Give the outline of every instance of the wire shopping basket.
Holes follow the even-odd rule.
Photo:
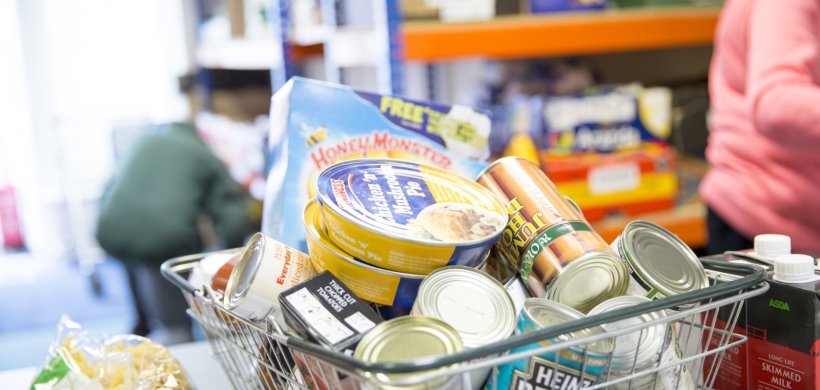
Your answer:
[[[766,273],[762,268],[750,265],[701,260],[715,283],[707,288],[590,316],[586,318],[512,336],[502,341],[452,354],[410,361],[372,363],[360,360],[346,354],[330,350],[282,329],[271,315],[263,322],[250,321],[222,306],[221,294],[208,286],[194,287],[184,277],[208,254],[197,254],[167,260],[162,266],[163,275],[182,290],[190,306],[189,313],[200,324],[210,343],[214,357],[219,361],[235,389],[372,389],[481,388],[481,384],[470,383],[470,374],[477,370],[494,370],[519,361],[538,362],[540,386],[524,383],[519,386],[499,382],[495,374],[489,376],[488,389],[603,389],[664,389],[711,388],[726,352],[746,342],[746,336],[734,329],[745,300],[767,292]],[[590,356],[587,346],[608,339],[622,340],[629,335],[639,350],[650,329],[663,327],[666,335],[673,334],[675,355],[670,360],[666,354],[657,353],[650,362],[640,362],[636,354],[629,370],[614,372],[611,364],[593,377],[588,377]],[[615,323],[629,325],[575,338],[562,336],[601,325]],[[563,367],[569,350],[577,357],[576,377],[571,378],[552,373],[572,371]],[[662,310],[667,315],[651,317],[651,321],[623,321]],[[694,308],[677,312],[668,309],[694,302],[701,303]],[[611,361],[614,352],[610,352],[607,361]]]

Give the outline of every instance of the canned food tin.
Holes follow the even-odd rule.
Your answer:
[[[230,273],[239,257],[239,253],[219,253],[209,255],[200,260],[198,264],[193,268],[188,278],[189,283],[194,287],[198,289],[202,289],[204,285],[210,285],[215,291],[224,292]],[[223,269],[228,262],[234,263],[227,270],[227,275]]]
[[[358,261],[335,244],[327,235],[319,205],[315,199],[309,202],[304,211],[304,224],[311,263],[317,272],[329,271],[346,285],[361,299],[381,305],[402,307],[407,308],[405,314],[409,313],[425,275],[417,275],[386,270]]]
[[[466,348],[474,348],[505,339],[513,333],[516,321],[512,299],[504,286],[488,275],[471,268],[459,266],[452,266],[437,270],[428,275],[422,283],[411,314],[429,316],[444,320],[458,331]]]
[[[518,279],[518,274],[517,270],[513,268],[509,261],[495,248],[492,248],[489,254],[487,260],[481,270],[483,272],[488,274],[504,285],[513,279]]]
[[[582,219],[582,220],[586,220],[583,214],[583,212],[579,205],[573,200],[570,198],[566,196],[564,196],[564,198],[578,213]]]
[[[492,379],[488,381],[486,388],[490,390],[529,389],[541,388],[548,389],[566,388],[576,389],[593,386],[599,377],[606,372],[614,347],[614,341],[610,338],[584,345],[570,348],[508,363],[497,368]],[[584,314],[565,305],[540,298],[530,298],[525,301],[524,306],[518,317],[517,326],[517,333],[524,333],[584,318]],[[555,338],[513,349],[511,353],[526,351],[561,342],[605,332],[600,326],[562,335]],[[579,371],[584,367],[584,372]]]
[[[645,221],[633,221],[626,226],[624,230],[615,240],[611,246],[629,266],[631,276],[628,294],[657,299],[692,291],[708,287],[709,281],[703,266],[698,258],[690,248],[675,235],[659,225]],[[671,308],[679,311],[696,307],[698,302]]]
[[[633,374],[633,366],[636,373],[662,365],[679,362],[681,358],[676,335],[672,328],[663,323],[659,323],[634,332],[617,337],[611,363],[610,380]],[[690,389],[694,388],[694,382],[685,365],[671,367],[652,374],[629,381],[621,382],[612,387],[616,389],[654,390]],[[637,296],[622,296],[605,301],[591,310],[589,316],[600,314],[652,301],[648,298]],[[629,327],[638,325],[666,317],[664,311],[657,311],[632,317],[612,323],[601,324],[606,331],[616,331]]]
[[[549,297],[584,312],[606,299],[624,294],[628,287],[629,278],[627,266],[608,246],[604,240],[590,227],[578,209],[573,207],[546,176],[538,166],[527,160],[510,156],[492,163],[476,180],[506,203],[510,219],[495,247],[512,263],[534,297]],[[573,286],[572,295],[550,285]],[[589,263],[584,265],[574,263]]]
[[[422,315],[438,318],[446,322],[459,332],[465,348],[474,348],[503,340],[512,335],[515,328],[516,314],[512,299],[504,286],[490,276],[474,269],[460,266],[452,266],[436,270],[426,277],[422,283],[411,315]],[[470,371],[470,377],[473,389],[480,389],[491,371],[491,368]]]
[[[359,343],[354,353],[354,357],[367,362],[410,361],[428,357],[452,354],[463,350],[463,345],[458,332],[445,322],[436,318],[421,316],[405,316],[381,323],[369,332]],[[450,376],[436,379],[413,386],[398,386],[378,385],[382,389],[448,389],[459,376]],[[393,381],[421,374],[376,374],[368,373],[369,378],[375,381],[384,378]],[[455,368],[459,364],[438,369],[443,370]]]
[[[475,266],[481,263],[507,223],[507,218],[503,203],[484,188],[471,181],[442,169],[405,161],[386,159],[357,159],[334,164],[323,171],[318,178],[318,198],[328,230],[329,238],[345,251],[370,264],[393,271],[420,274],[426,274],[445,265]]]
[[[239,256],[226,284],[223,303],[225,307],[251,320],[262,321],[269,315],[273,315],[282,326],[286,326],[282,312],[278,304],[279,294],[313,276],[314,272],[307,255],[267,237],[258,232],[250,240]]]
[[[518,277],[512,279],[505,284],[505,288],[508,292],[513,300],[515,311],[515,317],[517,317],[522,309],[524,304],[525,300],[532,297],[529,292],[524,286]]]

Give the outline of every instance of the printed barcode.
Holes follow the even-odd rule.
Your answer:
[[[350,325],[360,333],[364,333],[374,327],[376,325],[373,322],[360,312],[357,312],[352,315],[346,318],[345,322]]]

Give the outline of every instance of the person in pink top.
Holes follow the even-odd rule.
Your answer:
[[[714,52],[709,73],[709,89],[711,100],[710,132],[706,154],[711,167],[700,186],[700,194],[708,206],[709,253],[751,248],[754,236],[766,233],[784,234],[791,237],[793,253],[820,252],[820,0],[727,0],[721,14],[716,31]]]

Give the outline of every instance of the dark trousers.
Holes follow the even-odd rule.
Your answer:
[[[732,227],[725,222],[721,217],[714,212],[711,208],[707,207],[707,227],[709,239],[706,250],[708,255],[721,254],[726,251],[748,249],[753,248],[753,242],[739,233]]]
[[[130,263],[126,265],[130,287],[133,295],[135,308],[138,314],[147,326],[149,332],[147,336],[164,345],[169,345],[193,341],[192,326],[192,320],[186,313],[188,305],[180,289],[164,278],[161,274],[159,266]]]

